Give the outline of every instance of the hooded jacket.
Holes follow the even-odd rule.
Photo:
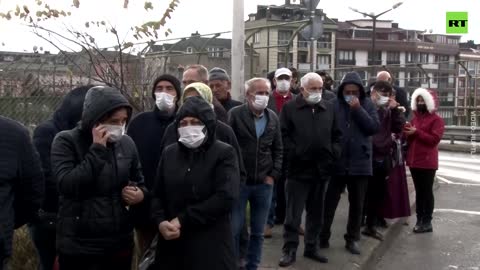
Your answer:
[[[12,241],[14,229],[23,225],[27,222],[33,221],[42,203],[44,191],[44,181],[39,158],[31,141],[29,131],[21,124],[13,120],[6,118],[0,116],[0,259],[8,258],[11,254],[12,248]]]
[[[336,114],[337,114],[339,127],[342,131],[342,152],[340,161],[336,163],[336,175],[359,175],[368,176],[372,175],[372,137],[379,129],[380,124],[376,108],[372,101],[367,96],[360,77],[356,72],[349,72],[344,77],[337,91],[337,99],[334,101]],[[359,98],[360,106],[358,109],[351,109],[349,104],[345,100],[343,93],[344,87],[348,84],[354,84],[358,86],[360,90],[360,94]]]
[[[160,160],[161,152],[161,143],[167,127],[174,121],[176,112],[178,108],[176,104],[175,110],[171,112],[160,111],[156,105],[152,111],[140,113],[130,123],[128,127],[127,133],[135,143],[138,150],[146,185],[148,189],[153,189],[153,182],[158,164]],[[166,74],[159,77],[155,81],[152,90],[152,97],[155,101],[155,86],[162,81],[169,81],[175,88],[177,95],[177,103],[178,105],[181,95],[180,83],[175,77]]]
[[[130,105],[117,89],[106,87],[94,87],[89,90],[85,99],[82,116],[81,125],[74,129],[60,132],[54,140],[51,151],[52,171],[57,180],[60,197],[57,231],[57,249],[60,254],[75,255],[100,255],[111,254],[132,249],[133,243],[134,210],[142,204],[127,207],[121,196],[122,190],[126,185],[135,185],[144,192],[144,197],[148,196],[144,183],[139,159],[134,142],[128,136],[124,136],[115,143],[108,143],[107,147],[94,143],[91,133],[92,128],[108,113],[122,107],[127,108],[130,116],[131,112]]]
[[[216,136],[216,138],[222,142],[226,143],[232,146],[235,150],[237,154],[239,165],[242,183],[246,183],[247,175],[242,156],[240,147],[236,136],[233,130],[230,126],[226,124],[227,122],[219,121],[217,117]],[[212,103],[213,97],[211,90],[208,86],[202,83],[192,83],[184,89],[194,88],[205,101],[212,107]],[[176,130],[175,127],[176,123],[174,122],[167,127],[166,131],[162,141],[160,149],[162,151],[169,145],[177,142]],[[185,90],[181,99],[181,105],[187,100],[185,97]],[[218,116],[216,113],[216,117]]]
[[[56,135],[61,131],[73,129],[77,125],[81,118],[85,96],[87,92],[92,86],[81,86],[70,91],[64,98],[59,108],[54,113],[52,118],[39,125],[34,131],[33,142],[40,156],[42,164],[43,171],[45,178],[45,199],[42,207],[45,212],[56,213],[58,209],[58,202],[57,181],[52,175],[50,155],[52,143]]]
[[[217,122],[215,115],[209,104],[199,97],[193,97],[186,100],[178,113],[174,126],[177,131],[180,120],[188,116],[200,119],[206,126],[206,139],[198,149],[189,149],[179,142],[170,145],[164,150],[159,166],[153,193],[153,207],[152,216],[158,226],[162,221],[170,221],[178,216],[181,226],[181,233],[180,238],[166,241],[160,233],[157,246],[156,265],[158,269],[186,269],[191,270],[202,269],[236,269],[236,261],[234,257],[233,240],[231,229],[230,216],[234,202],[238,196],[239,182],[239,171],[237,159],[234,148],[215,139]],[[180,136],[176,131],[176,142]]]
[[[435,100],[432,94],[427,89],[419,88],[414,91],[411,100],[411,106],[413,113],[413,118],[410,124],[416,128],[416,132],[407,137],[408,146],[407,159],[407,164],[410,168],[433,169],[438,169],[438,144],[439,144],[444,132],[444,121],[436,112]],[[417,99],[420,95],[424,99],[427,109],[427,113],[420,113],[417,109]]]

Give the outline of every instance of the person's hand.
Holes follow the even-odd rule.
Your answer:
[[[399,103],[396,101],[394,97],[390,97],[389,101],[388,106],[390,109],[393,109],[399,106]]]
[[[349,104],[352,109],[356,109],[360,108],[360,103],[359,99],[355,96],[353,97],[352,98],[352,99]]]
[[[143,201],[144,197],[143,191],[139,188],[132,186],[127,186],[123,188],[122,193],[122,197],[125,202],[129,205],[134,205],[139,203]]]
[[[171,240],[176,239],[180,237],[180,230],[176,228],[173,224],[168,221],[164,221],[159,224],[159,232],[161,233],[165,240]]]
[[[107,129],[102,125],[98,125],[92,129],[93,143],[96,143],[102,145],[106,147],[107,142],[110,135],[109,134],[107,131]]]
[[[274,185],[274,178],[270,176],[266,176],[265,181],[264,179],[264,183],[268,184],[269,185]]]
[[[408,127],[405,127],[404,129],[404,133],[408,136],[409,136],[415,133],[416,132],[416,128],[412,126]]]
[[[175,218],[169,222],[173,225],[179,230],[181,229],[181,225],[179,220],[178,217]]]

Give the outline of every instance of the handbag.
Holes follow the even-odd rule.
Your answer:
[[[140,260],[138,267],[138,270],[151,270],[155,264],[156,248],[157,248],[158,238],[158,234],[157,234],[152,241],[149,247],[145,252]]]

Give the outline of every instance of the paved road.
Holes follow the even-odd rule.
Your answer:
[[[378,259],[375,269],[382,270],[413,269],[434,270],[480,270],[480,264],[480,157],[466,154],[441,153],[436,194],[436,201],[434,219],[434,233],[418,235],[411,233],[411,226],[406,226],[402,228],[400,233],[383,256]],[[414,224],[416,220],[413,215],[409,224]]]

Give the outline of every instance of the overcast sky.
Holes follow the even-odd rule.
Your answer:
[[[446,24],[445,15],[446,11],[469,11],[469,33],[462,36],[462,41],[473,39],[480,44],[480,0],[405,0],[402,6],[384,15],[379,19],[394,20],[402,28],[421,30],[428,30],[432,29],[434,33],[444,34]],[[74,15],[67,20],[47,22],[46,26],[61,29],[65,23],[77,29],[83,29],[86,20],[105,20],[116,26],[124,36],[131,25],[137,25],[147,20],[161,17],[167,5],[170,0],[150,0],[156,8],[148,13],[143,8],[144,0],[130,0],[130,9],[125,11],[122,7],[124,0],[81,0],[81,9],[73,9]],[[232,27],[232,6],[233,0],[180,0],[180,5],[174,13],[172,19],[165,25],[174,32],[167,38],[188,36],[197,30],[202,34],[231,31]],[[399,0],[321,0],[318,7],[323,9],[327,16],[341,20],[362,19],[362,15],[352,12],[348,7],[356,8],[361,11],[379,13],[389,8]],[[32,34],[29,29],[18,22],[8,22],[0,19],[0,50],[23,51],[32,51],[33,46],[42,47],[46,50],[56,51],[52,47]],[[283,5],[284,0],[245,0],[245,20],[248,14],[256,12],[257,5]],[[34,0],[0,0],[0,12],[15,8],[16,3],[22,6],[26,3],[34,7]],[[111,35],[100,34],[96,37],[103,46],[115,45]],[[73,0],[43,0],[55,7],[61,2],[68,10]],[[220,37],[231,37],[226,34]],[[292,1],[298,3],[300,0]]]

